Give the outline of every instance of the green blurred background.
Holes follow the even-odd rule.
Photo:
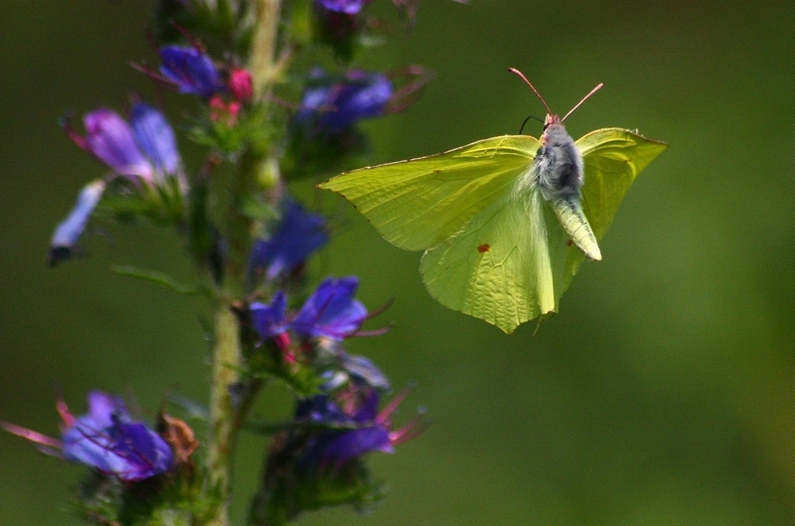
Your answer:
[[[530,89],[506,71],[510,65],[524,71],[556,111],[565,112],[600,80],[606,86],[566,122],[574,138],[599,127],[622,126],[672,145],[635,183],[602,245],[604,262],[586,264],[561,302],[561,313],[537,329],[531,321],[509,337],[490,325],[439,306],[424,291],[418,275],[419,254],[403,252],[385,242],[345,205],[335,242],[316,260],[314,276],[358,274],[362,281],[360,298],[373,309],[394,296],[397,303],[380,319],[396,323],[388,336],[351,341],[350,350],[372,357],[398,386],[417,382],[397,421],[409,420],[415,405],[425,405],[435,424],[420,438],[399,447],[397,454],[372,457],[372,468],[393,490],[375,513],[362,519],[346,508],[303,517],[300,524],[481,525],[754,525],[795,523],[795,112],[795,4],[791,2],[549,2],[474,0],[467,6],[444,0],[422,0],[415,29],[372,53],[360,64],[374,69],[421,62],[438,74],[422,99],[406,113],[370,123],[376,163],[426,155],[499,134],[515,133],[527,114],[544,115]],[[169,389],[205,401],[208,351],[201,329],[202,305],[155,286],[112,275],[109,263],[129,263],[191,277],[174,234],[151,228],[118,227],[87,240],[88,258],[49,270],[44,259],[52,229],[66,214],[83,184],[103,174],[103,168],[69,142],[56,123],[67,108],[79,115],[99,105],[122,107],[131,91],[152,98],[151,83],[127,64],[152,55],[143,35],[152,2],[108,0],[33,3],[20,0],[3,0],[0,10],[0,238],[0,418],[52,434],[58,433],[53,403],[57,386],[76,412],[83,412],[86,391],[94,387],[134,395],[151,417]],[[76,524],[65,505],[83,469],[42,455],[16,437],[0,433],[0,524]],[[237,476],[240,512],[259,472],[264,442],[248,436],[241,446]],[[277,418],[289,411],[290,395],[276,389],[256,409],[260,416]],[[175,121],[195,103],[169,94],[165,100]],[[390,2],[377,0],[371,8],[395,20]]]

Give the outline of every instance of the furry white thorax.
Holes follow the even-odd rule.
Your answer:
[[[514,192],[515,197],[538,188],[546,201],[551,203],[563,199],[579,198],[581,189],[584,183],[584,171],[582,155],[579,149],[566,131],[564,126],[558,122],[553,122],[547,126],[541,138],[541,145],[537,151],[535,159],[525,172],[518,178]]]

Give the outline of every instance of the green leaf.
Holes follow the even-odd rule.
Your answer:
[[[111,267],[111,271],[117,275],[131,277],[162,285],[180,294],[187,295],[199,295],[212,296],[212,291],[209,287],[203,286],[188,286],[179,283],[169,276],[163,273],[157,271],[142,269],[128,265],[117,265]]]
[[[503,136],[483,140],[441,154],[353,171],[336,177],[318,186],[340,193],[354,205],[388,241],[405,250],[425,250],[420,269],[427,290],[443,305],[484,320],[509,333],[525,321],[558,310],[559,300],[584,260],[586,249],[594,260],[600,258],[595,241],[580,232],[582,226],[600,240],[610,225],[621,200],[639,172],[668,146],[626,130],[613,128],[594,131],[575,143],[583,157],[585,183],[582,189],[581,213],[579,198],[565,198],[573,202],[561,213],[561,199],[547,200],[535,178],[534,161],[541,142],[530,136]]]

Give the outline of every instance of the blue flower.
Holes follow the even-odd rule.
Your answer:
[[[171,127],[163,114],[148,104],[140,102],[133,106],[130,121],[135,141],[145,155],[151,162],[157,177],[161,180],[163,176],[176,174],[180,171],[181,159],[177,147],[175,135]]]
[[[163,114],[152,106],[139,101],[132,107],[130,123],[113,111],[106,108],[100,108],[85,115],[83,120],[86,132],[83,137],[66,123],[66,132],[78,146],[91,153],[111,168],[113,173],[109,178],[122,177],[137,185],[141,184],[159,186],[164,184],[168,179],[175,178],[182,184],[184,177],[181,170],[181,162],[174,133]],[[57,226],[51,240],[49,262],[53,265],[71,256],[72,250],[83,232],[92,212],[100,201],[106,187],[106,181],[98,180],[86,185],[79,195],[76,205],[66,219]]]
[[[70,258],[74,247],[85,228],[91,214],[101,199],[105,189],[105,180],[95,180],[84,187],[79,194],[76,205],[64,221],[57,226],[51,239],[48,260],[51,267],[62,261]]]
[[[85,136],[81,136],[67,124],[66,131],[76,144],[94,155],[110,167],[116,176],[124,176],[133,182],[158,183],[168,177],[178,176],[181,163],[173,131],[162,113],[146,103],[138,102],[133,106],[129,123],[115,112],[106,108],[100,108],[84,115]]]
[[[332,12],[341,13],[352,15],[358,14],[372,0],[316,0],[316,4],[322,8]]]
[[[327,395],[317,395],[312,397],[299,400],[295,413],[295,419],[300,422],[325,423],[325,424],[336,423],[340,423],[344,424],[350,422],[350,417],[343,412]]]
[[[298,404],[295,416],[297,422],[310,422],[314,424],[322,424],[329,427],[311,438],[302,456],[301,464],[306,468],[321,468],[331,466],[340,466],[354,459],[372,452],[393,453],[395,445],[410,439],[423,432],[426,426],[418,417],[399,430],[391,430],[390,416],[407,394],[404,390],[380,412],[378,411],[379,397],[377,390],[367,389],[354,394],[354,400],[348,400],[341,406],[326,395],[317,395]]]
[[[287,331],[288,323],[286,316],[286,309],[287,301],[286,294],[280,290],[272,297],[270,304],[255,302],[251,304],[250,310],[253,326],[263,340],[270,338],[276,338],[282,335]]]
[[[114,111],[106,108],[100,108],[85,115],[83,120],[86,131],[85,137],[78,139],[78,135],[71,135],[77,144],[83,147],[109,166],[116,174],[124,176],[137,176],[150,182],[153,177],[153,168],[151,164],[145,157],[136,143],[132,130],[128,123]]]
[[[320,81],[319,86],[311,87],[304,91],[301,107],[295,117],[296,122],[305,126],[309,126],[317,133],[328,135],[338,134],[348,129],[362,119],[378,117],[385,113],[385,107],[393,95],[393,84],[383,73],[370,73],[358,70],[351,70],[342,82],[324,83],[325,73],[317,67],[310,75],[310,80]]]
[[[190,94],[195,94],[207,99],[220,90],[221,86],[220,76],[216,67],[211,58],[200,50],[194,47],[186,46],[169,45],[160,48],[159,53],[162,63],[160,71],[181,93]]]
[[[368,316],[367,310],[362,303],[354,299],[359,283],[355,276],[344,278],[336,279],[329,278],[322,282],[305,303],[292,321],[291,326],[294,332],[305,337],[324,337],[336,340],[341,340],[352,336],[357,333]]]
[[[337,342],[356,335],[369,316],[365,306],[353,298],[358,288],[358,279],[352,276],[336,280],[331,277],[322,282],[293,318],[289,316],[286,309],[287,303],[286,294],[281,290],[275,293],[270,303],[255,302],[251,304],[250,311],[253,327],[263,340],[274,339],[281,345],[288,345],[290,341],[288,331],[302,338],[327,338]]]
[[[335,340],[323,339],[318,341],[318,360],[327,365],[320,376],[324,381],[320,387],[321,391],[327,393],[338,389],[346,385],[352,386],[356,388],[373,388],[385,393],[391,389],[390,382],[384,373],[368,358],[358,355],[350,355],[344,350],[342,342]]]
[[[326,424],[345,423],[358,426],[354,429],[340,431],[332,430],[323,433],[314,440],[306,456],[323,464],[329,463],[342,464],[353,458],[359,457],[367,453],[376,451],[390,453],[394,451],[390,437],[390,432],[386,424],[378,421],[378,393],[371,389],[359,407],[343,421],[337,420],[335,411],[327,411],[325,419],[319,421]]]
[[[264,268],[266,280],[270,281],[283,274],[288,274],[303,263],[310,254],[327,243],[329,239],[325,226],[325,220],[321,215],[317,214],[306,213],[301,206],[293,202],[289,202],[285,212],[275,232],[270,238],[257,240],[252,249],[250,260],[250,267],[256,272],[261,272]]]
[[[369,386],[384,392],[390,390],[390,384],[389,380],[383,372],[370,360],[364,356],[356,355],[348,355],[346,352],[342,357],[342,368],[347,374],[350,380],[355,384],[362,386]]]
[[[96,390],[88,395],[89,413],[76,418],[71,415],[63,402],[58,405],[65,424],[61,442],[30,430],[12,424],[2,423],[6,430],[45,447],[47,453],[59,448],[64,458],[90,466],[105,474],[115,476],[126,482],[141,480],[163,473],[170,469],[174,461],[173,453],[168,444],[158,434],[143,423],[134,421],[120,398]]]
[[[353,16],[359,14],[372,0],[316,0],[316,4],[321,12],[325,11]],[[419,0],[391,0],[401,15],[406,18],[411,26],[413,26],[419,6]],[[459,3],[468,3],[468,0],[453,0]]]

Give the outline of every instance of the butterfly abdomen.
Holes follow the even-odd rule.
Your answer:
[[[584,182],[584,172],[582,155],[562,124],[554,123],[548,125],[542,138],[542,146],[538,149],[533,166],[533,171],[535,182],[545,200],[551,205],[564,229],[573,241],[590,260],[601,260],[601,255],[596,238],[586,218],[581,205],[581,189]]]
[[[555,200],[550,203],[555,213],[564,229],[578,248],[584,253],[587,258],[597,261],[601,260],[601,253],[594,233],[584,214],[579,196],[571,198],[562,198]]]

